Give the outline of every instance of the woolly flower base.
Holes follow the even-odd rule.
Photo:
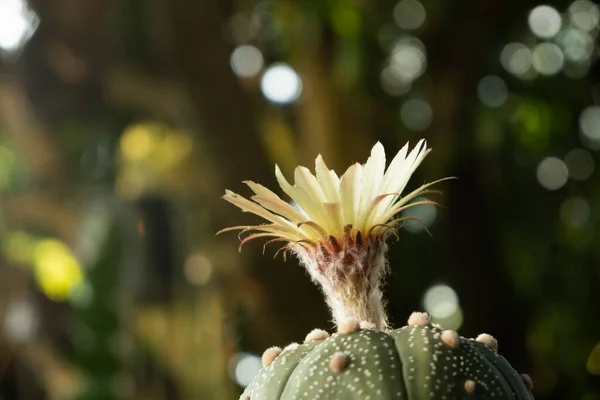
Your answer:
[[[338,239],[331,237],[328,244],[311,247],[299,245],[291,245],[292,250],[298,257],[309,273],[313,281],[317,283],[323,291],[334,320],[338,325],[348,319],[372,322],[378,330],[387,328],[387,318],[384,308],[380,286],[387,269],[385,254],[388,248],[385,242],[387,234],[379,235],[369,235],[363,239],[362,235],[359,231],[354,238],[350,233]]]

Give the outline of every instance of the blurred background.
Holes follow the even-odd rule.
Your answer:
[[[312,328],[333,328],[322,297],[295,260],[272,259],[275,249],[255,242],[239,253],[236,234],[213,236],[222,227],[259,221],[219,199],[225,188],[248,194],[241,180],[252,179],[274,189],[273,163],[278,163],[289,177],[298,163],[312,168],[319,152],[339,174],[354,161],[365,161],[374,142],[382,141],[390,159],[404,143],[425,137],[434,150],[415,174],[408,188],[445,176],[461,178],[441,184],[443,208],[416,206],[408,211],[428,224],[432,238],[417,224],[405,226],[390,253],[392,271],[385,289],[392,323],[401,327],[412,310],[428,310],[439,323],[471,338],[486,331],[499,338],[501,352],[520,371],[533,375],[536,399],[600,400],[600,168],[600,71],[598,45],[600,9],[593,1],[422,0],[234,1],[212,0],[0,0],[0,399],[236,399],[260,366],[259,356],[266,347],[300,341]]]

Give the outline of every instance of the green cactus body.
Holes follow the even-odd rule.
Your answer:
[[[443,330],[430,324],[406,326],[388,333],[379,330],[360,329],[350,333],[336,333],[322,340],[309,341],[297,346],[293,345],[285,349],[258,373],[255,379],[246,389],[241,399],[260,400],[297,400],[302,399],[343,400],[394,399],[419,400],[467,399],[471,400],[502,399],[529,400],[533,398],[521,377],[498,352],[487,345],[472,339],[453,337],[459,341],[443,340]],[[336,356],[343,357],[342,368],[334,365]]]

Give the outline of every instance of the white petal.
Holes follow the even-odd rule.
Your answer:
[[[334,171],[329,170],[324,161],[321,155],[316,158],[315,165],[316,177],[322,189],[327,202],[339,202],[339,179]]]
[[[340,190],[342,210],[344,219],[344,225],[351,224],[354,226],[356,225],[356,214],[358,206],[358,202],[360,201],[360,192],[362,188],[362,179],[363,169],[361,164],[357,163],[348,168],[341,178],[340,185]]]
[[[358,210],[357,222],[361,225],[356,227],[357,229],[362,230],[365,228],[364,224],[369,210],[368,206],[372,199],[380,193],[381,185],[383,179],[385,167],[385,151],[380,142],[377,142],[371,151],[371,155],[367,161],[363,169],[363,187],[360,196],[360,202]]]
[[[295,232],[296,228],[294,224],[287,220],[279,216],[272,213],[258,204],[251,201],[231,191],[226,190],[226,194],[222,198],[235,205],[244,211],[253,213],[275,224],[283,230],[290,232]]]

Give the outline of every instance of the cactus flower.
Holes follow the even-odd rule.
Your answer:
[[[280,187],[298,207],[292,206],[272,191],[257,183],[250,181],[245,182],[255,194],[248,199],[228,190],[223,198],[244,211],[253,213],[267,220],[270,224],[237,226],[224,229],[219,232],[238,230],[249,235],[242,239],[240,247],[248,241],[258,238],[272,238],[267,243],[276,241],[285,243],[283,249],[292,251],[307,269],[312,279],[322,288],[336,324],[351,318],[372,323],[380,330],[388,326],[383,306],[380,282],[386,270],[385,254],[387,249],[386,241],[405,221],[416,218],[398,217],[399,212],[413,206],[423,204],[438,204],[429,200],[412,201],[418,196],[430,192],[429,187],[441,180],[425,184],[404,196],[402,194],[412,174],[430,151],[423,139],[409,152],[408,143],[397,153],[386,170],[386,160],[384,148],[380,143],[375,144],[365,165],[357,163],[349,167],[341,177],[327,167],[321,155],[316,158],[314,175],[303,165],[296,168],[294,176],[294,185],[290,185],[276,164],[275,173]]]

